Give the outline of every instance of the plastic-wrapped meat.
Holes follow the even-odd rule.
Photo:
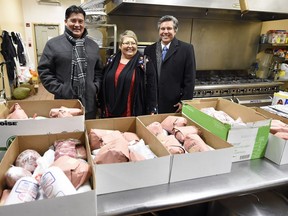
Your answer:
[[[226,113],[223,111],[219,111],[212,107],[207,107],[209,108],[202,108],[201,111],[215,118],[224,123],[233,124],[235,123],[235,120]]]
[[[13,166],[12,166],[6,171],[5,176],[5,178],[7,186],[8,186],[11,190],[19,178],[27,176],[32,176],[32,173],[29,171],[21,167]]]
[[[162,142],[162,143],[169,152],[169,153],[174,154],[181,154],[185,153],[185,150],[179,142],[175,137],[174,135],[169,135],[167,136],[166,137],[166,138],[164,142]]]
[[[270,133],[274,134],[278,132],[284,132],[288,133],[288,125],[281,121],[280,120],[272,119],[270,129]]]
[[[101,147],[99,151],[93,160],[95,164],[105,164],[116,163],[127,162],[131,159],[129,159],[130,156],[128,147],[128,143],[122,136],[122,139],[117,142],[111,142]]]
[[[25,150],[18,155],[15,162],[15,165],[23,168],[33,173],[37,166],[37,159],[41,157],[41,156],[37,151],[30,149],[26,149],[28,150]]]
[[[210,149],[209,147],[204,141],[198,134],[191,134],[193,133],[186,135],[183,146],[184,146],[185,150],[190,153],[197,152],[209,151]]]
[[[59,110],[58,116],[56,117],[60,118],[71,117],[73,116],[69,111],[65,109],[66,110]]]
[[[87,154],[86,149],[84,145],[76,145],[76,158],[82,159],[86,160],[87,158]]]
[[[112,133],[114,130],[97,129],[90,129],[89,136],[89,143],[91,151],[96,150],[94,149],[99,149],[102,145],[102,141],[101,139],[103,135],[104,137],[104,135]]]
[[[12,104],[14,105],[10,108],[9,113],[7,117],[7,119],[28,119],[28,117],[24,110],[21,107],[18,103],[14,103],[16,104]]]
[[[162,128],[169,132],[171,134],[174,127],[176,126],[180,127],[188,125],[187,124],[187,119],[183,117],[177,116],[167,116],[161,123]]]
[[[55,160],[56,160],[60,157],[65,155],[69,156],[73,158],[75,158],[77,157],[76,146],[81,144],[81,141],[77,139],[72,139],[72,138],[70,139],[57,140],[54,142],[55,154]]]
[[[172,133],[176,138],[176,139],[182,143],[184,142],[184,139],[186,135],[191,133],[196,134],[200,134],[200,130],[196,127],[191,125],[191,126],[175,127],[174,128],[172,132]]]
[[[147,126],[147,128],[150,132],[156,136],[159,134],[162,134],[164,132],[162,127],[161,123],[157,122],[153,122]]]
[[[69,179],[75,188],[77,189],[82,185],[91,177],[92,171],[92,167],[84,160],[73,158],[70,157],[66,155],[61,157],[56,160],[55,161],[51,166],[56,166],[60,168],[65,174]]]
[[[134,141],[139,142],[140,139],[139,138],[136,133],[130,132],[125,132],[122,134],[125,139],[129,142]]]
[[[62,106],[59,108],[52,108],[49,113],[49,117],[56,118],[60,117],[61,113],[61,112],[63,113],[67,113],[64,115],[71,116],[76,116],[83,115],[83,113],[81,109],[77,108],[69,108]],[[66,114],[69,113],[70,115]]]
[[[145,157],[138,153],[139,152],[133,151],[129,151],[129,160],[134,162],[139,161],[145,160]]]
[[[110,143],[125,143],[126,145],[126,141],[128,144],[128,142],[123,136],[121,132],[117,130],[116,130],[111,133],[105,135],[101,138],[103,146],[104,145],[106,145]]]
[[[149,147],[150,146],[145,145],[144,141],[142,138],[141,140],[133,145],[129,145],[128,147],[130,151],[134,151],[140,154],[146,159],[150,159],[157,158],[157,157],[152,151]]]
[[[274,134],[276,136],[282,139],[287,140],[288,140],[288,133],[286,132],[278,132]]]

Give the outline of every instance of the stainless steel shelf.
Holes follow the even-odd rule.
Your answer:
[[[114,193],[103,195],[99,195],[97,198],[97,211],[99,216],[126,215],[172,208],[200,203],[239,195],[249,193],[270,189],[282,185],[288,184],[288,165],[279,166],[266,159],[256,159],[258,160],[245,161],[233,163],[231,173],[221,175],[202,178],[164,185]],[[201,169],[201,164],[197,166]]]

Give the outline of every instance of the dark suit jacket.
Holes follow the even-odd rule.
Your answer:
[[[193,98],[193,93],[195,84],[196,70],[196,66],[193,45],[186,43],[174,38],[171,43],[169,49],[161,66],[161,71],[157,70],[158,78],[158,113],[171,113],[175,112],[177,108],[173,106],[182,100],[188,100]],[[157,47],[160,48],[156,43],[146,47],[144,51],[144,54],[150,57],[156,69],[157,67],[157,61],[160,62],[161,55],[159,55],[160,50],[159,49],[157,55]]]

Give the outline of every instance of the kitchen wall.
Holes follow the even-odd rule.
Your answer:
[[[22,0],[8,0],[10,1],[4,0],[0,0],[0,27],[4,30],[10,32],[14,31],[19,33],[24,36],[25,36],[25,34],[23,18],[22,4]]]
[[[197,18],[197,19],[178,17],[179,13],[175,15],[171,14],[178,18],[179,22],[179,29],[176,36],[179,39],[194,45],[196,60],[196,66],[197,70],[245,70],[249,68],[252,63],[256,60],[257,50],[259,38],[261,31],[262,22],[258,21],[221,20],[212,19],[214,20]],[[138,16],[128,15],[130,16],[109,15],[109,22],[117,24],[119,34],[125,30],[130,29],[136,33],[140,42],[153,42],[157,41],[159,37],[157,27],[157,22],[160,17],[142,16]]]

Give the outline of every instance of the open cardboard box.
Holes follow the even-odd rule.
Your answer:
[[[204,128],[196,123],[193,122],[187,118],[188,124],[186,125],[191,125],[195,126],[200,129],[202,133],[202,137],[205,142],[211,147],[215,149],[210,151],[181,154],[176,154],[172,155],[172,163],[170,179],[170,183],[186,180],[209,176],[227,173],[231,172],[233,150],[233,146],[222,139],[221,139]],[[153,122],[157,122],[161,123],[166,117],[171,116],[181,116],[181,114],[170,113],[172,114],[163,114],[144,116],[138,116],[137,118],[140,124],[138,128],[139,128],[144,137],[151,136],[157,139],[146,127]],[[164,146],[161,143],[156,146],[159,148]]]
[[[93,171],[90,181],[93,190],[86,192],[60,197],[29,202],[21,204],[16,204],[4,206],[0,206],[0,215],[19,215],[21,214],[33,216],[39,215],[48,216],[52,215],[55,216],[77,216],[85,214],[85,216],[95,216],[97,207],[95,187],[95,174]],[[4,176],[11,164],[13,164],[19,154],[26,149],[32,149],[37,151],[42,156],[49,148],[55,140],[73,138],[78,139],[86,145],[86,150],[88,157],[88,163],[92,165],[91,158],[87,148],[87,142],[85,142],[85,132],[73,132],[69,133],[65,133],[44,135],[35,135],[17,136],[12,143],[6,152],[0,164],[0,195],[6,187]]]
[[[153,159],[135,162],[104,164],[95,164],[96,182],[96,194],[105,194],[114,192],[146,187],[164,184],[168,184],[169,180],[171,158],[168,152],[165,148],[158,148],[158,140],[152,136],[143,136],[145,135],[136,120],[136,117],[127,117],[125,118],[112,118],[108,119],[86,120],[85,122],[87,137],[90,130],[95,128],[99,129],[118,130],[121,132],[132,132],[137,134],[139,138],[144,140],[145,144],[148,145],[157,157]]]
[[[84,124],[85,118],[85,110],[83,106],[79,100],[71,100],[53,100],[31,101],[8,101],[5,108],[2,107],[0,111],[0,129],[1,133],[0,140],[0,161],[8,147],[13,139],[18,135],[30,135],[54,133],[66,132],[81,131],[85,130]],[[83,115],[63,118],[49,118],[49,113],[52,108],[59,108],[63,106],[70,108],[78,108],[83,111]],[[9,109],[13,106],[14,103],[18,103],[28,116],[30,119],[6,119],[9,113]],[[38,117],[39,116],[47,117],[47,119],[31,119],[36,113]]]
[[[269,136],[268,142],[265,154],[265,157],[277,164],[279,165],[288,164],[288,140],[285,140],[278,137],[270,133]],[[272,113],[258,107],[253,107],[256,111],[262,114],[268,118],[279,120],[286,124],[288,124],[288,119]]]
[[[230,143],[234,146],[233,162],[252,159],[260,158],[264,157],[269,135],[271,119],[268,119],[261,114],[252,109],[225,99],[219,98],[209,98],[207,99],[194,99],[190,101],[183,101],[182,113],[193,121],[197,123],[211,132]],[[212,107],[219,111],[223,111],[233,118],[235,120],[239,118],[247,125],[245,126],[235,126],[225,123],[223,123],[215,118],[208,115],[201,111],[202,108],[207,108]]]

